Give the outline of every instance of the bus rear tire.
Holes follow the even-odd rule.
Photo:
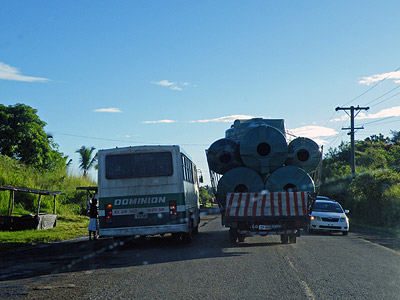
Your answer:
[[[186,232],[182,233],[182,241],[187,244],[191,243],[193,238],[193,222],[191,221],[190,223],[188,232]]]
[[[198,225],[194,227],[193,230],[193,234],[198,234],[199,232],[199,225]]]
[[[171,234],[171,238],[175,241],[180,241],[181,237],[181,233],[180,233],[175,232]]]

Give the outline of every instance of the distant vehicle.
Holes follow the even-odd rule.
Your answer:
[[[311,208],[310,219],[308,230],[311,233],[319,230],[335,232],[342,232],[343,235],[347,235],[349,230],[349,221],[346,215],[349,211],[347,210],[344,211],[339,203],[326,197],[322,196],[317,196]]]
[[[134,147],[118,148],[98,151],[98,186],[99,208],[99,235],[113,237],[142,236],[171,233],[176,238],[190,243],[193,234],[197,232],[200,220],[199,205],[199,195],[198,178],[196,166],[185,152],[178,146],[138,146]]]

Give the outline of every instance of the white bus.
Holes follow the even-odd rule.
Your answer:
[[[191,241],[193,233],[197,233],[200,220],[199,205],[199,195],[198,178],[196,166],[180,146],[140,146],[99,150],[98,155],[98,186],[99,208],[99,235],[113,237],[141,236],[171,233],[174,237],[187,242]]]

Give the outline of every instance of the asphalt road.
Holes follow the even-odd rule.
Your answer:
[[[347,236],[336,234],[320,234],[310,235],[306,233],[294,244],[281,244],[278,236],[258,237],[250,237],[243,243],[232,245],[228,243],[228,230],[222,227],[219,218],[207,218],[191,245],[182,245],[169,238],[156,237],[145,240],[138,240],[122,245],[114,245],[112,239],[105,239],[95,242],[77,241],[22,251],[11,255],[9,260],[2,256],[0,276],[0,299],[267,299],[400,299],[400,252],[380,245],[360,237],[359,233],[351,233]],[[14,255],[24,257],[19,264],[13,266]],[[33,259],[41,253],[44,257],[40,260]],[[32,259],[27,259],[27,253]]]

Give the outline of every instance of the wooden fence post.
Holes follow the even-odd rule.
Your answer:
[[[56,212],[56,195],[54,195],[54,203],[53,214],[57,213]]]
[[[41,198],[41,194],[39,194],[38,202],[37,211],[37,216],[39,216],[40,208]]]

